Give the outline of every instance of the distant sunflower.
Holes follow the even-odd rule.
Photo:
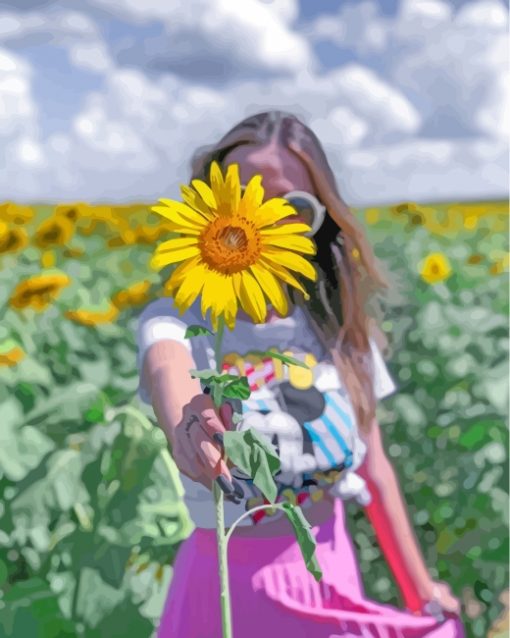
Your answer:
[[[34,238],[34,242],[39,248],[44,249],[57,245],[64,246],[68,243],[72,236],[74,231],[74,223],[64,216],[53,216],[43,221],[37,229]]]
[[[69,310],[64,313],[67,318],[76,323],[88,326],[95,326],[97,325],[111,323],[116,320],[116,319],[120,310],[115,306],[111,302],[105,310],[94,310],[82,308],[83,309]]]
[[[56,255],[54,250],[46,250],[41,253],[40,259],[41,267],[45,269],[54,267],[56,262]]]
[[[10,227],[7,223],[0,221],[0,254],[6,253],[17,252],[23,249],[28,243],[28,235],[24,228],[17,226]]]
[[[1,343],[0,344],[0,366],[9,367],[16,365],[25,358],[25,353],[18,343],[12,339],[8,339]]]
[[[34,209],[29,206],[17,204],[9,202],[0,205],[0,220],[11,222],[18,225],[27,223],[27,222],[31,221],[34,216]]]
[[[137,306],[145,304],[149,299],[149,291],[152,284],[148,281],[144,280],[131,285],[124,289],[117,291],[112,297],[112,302],[117,308],[122,309],[129,307]]]
[[[179,237],[163,242],[156,250],[151,261],[151,267],[158,270],[168,265],[182,262],[172,274],[166,286],[181,313],[188,309],[201,294],[202,317],[211,309],[211,323],[216,331],[219,316],[223,316],[228,327],[233,329],[239,304],[255,323],[264,323],[267,311],[265,296],[282,317],[288,312],[288,302],[279,280],[298,289],[308,298],[304,288],[288,270],[296,271],[311,280],[316,280],[317,274],[312,264],[298,253],[314,256],[316,249],[313,240],[300,234],[310,231],[310,227],[302,223],[277,223],[297,213],[284,198],[273,198],[263,202],[264,194],[261,175],[254,176],[248,183],[242,197],[237,163],[230,165],[224,178],[218,163],[213,162],[210,171],[210,185],[199,179],[192,180],[192,187],[180,186],[184,203],[166,199],[160,200],[163,205],[151,208],[170,222],[169,231],[179,233]]]
[[[12,308],[19,309],[23,309],[29,307],[39,311],[43,310],[48,307],[51,303],[57,299],[63,288],[71,283],[70,278],[64,273],[56,272],[33,276],[18,283],[9,301]]]
[[[424,281],[429,284],[435,284],[448,278],[452,273],[452,269],[448,259],[443,253],[430,253],[422,263],[420,274]]]
[[[66,217],[69,221],[74,222],[78,219],[80,213],[78,205],[68,204],[61,204],[56,207],[54,212],[56,217]]]

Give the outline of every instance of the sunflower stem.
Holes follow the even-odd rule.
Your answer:
[[[215,480],[213,486],[213,491],[215,503],[216,519],[216,530],[219,565],[220,589],[220,600],[223,634],[223,638],[232,638],[232,624],[228,569],[227,552],[227,542],[225,533],[224,514],[224,496],[223,492]],[[223,316],[220,316],[218,320],[218,327],[216,332],[215,347],[215,359],[217,372],[221,374],[221,350],[225,324]]]

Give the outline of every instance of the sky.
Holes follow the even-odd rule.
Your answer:
[[[508,68],[508,9],[503,0],[66,0],[0,0],[0,147],[4,156],[0,173],[0,199],[31,203],[66,201],[115,202],[147,201],[179,196],[179,184],[188,182],[191,157],[196,148],[215,142],[244,116],[274,108],[296,113],[320,137],[346,202],[355,206],[413,201],[466,200],[505,198],[508,192],[509,87]]]

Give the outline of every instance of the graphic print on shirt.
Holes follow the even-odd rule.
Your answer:
[[[269,357],[241,356],[237,353],[230,353],[224,356],[223,370],[231,374],[245,374],[253,394],[248,400],[242,402],[243,419],[237,427],[241,430],[253,428],[277,449],[281,462],[281,470],[275,477],[280,495],[295,502],[309,497],[315,488],[315,496],[319,497],[318,485],[331,484],[341,475],[343,469],[352,466],[355,431],[353,414],[345,392],[339,385],[324,384],[324,370],[311,353],[286,351],[282,353],[303,361],[309,368],[283,364],[280,360]],[[248,499],[247,509],[264,501],[254,488],[254,498]],[[245,480],[249,484],[245,475],[234,469],[234,476]]]

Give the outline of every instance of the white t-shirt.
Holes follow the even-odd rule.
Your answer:
[[[362,463],[367,448],[360,437],[351,403],[334,365],[310,326],[301,308],[297,305],[290,315],[264,324],[257,324],[237,318],[234,331],[225,329],[222,347],[224,369],[231,373],[247,375],[251,390],[250,398],[238,403],[244,415],[237,429],[254,428],[277,448],[281,462],[281,471],[276,477],[280,500],[299,502],[303,507],[320,499],[326,489],[341,498],[355,497],[361,504],[369,501],[369,495],[363,480],[354,472]],[[160,298],[147,305],[139,317],[137,333],[138,352],[137,361],[140,373],[139,398],[150,405],[150,392],[142,373],[145,354],[151,345],[162,339],[175,339],[185,344],[193,356],[197,369],[215,368],[213,336],[202,336],[185,339],[185,330],[191,324],[208,325],[202,318],[198,301],[180,317],[171,298]],[[186,503],[196,526],[210,528],[215,527],[214,503],[210,492],[202,485],[181,474]],[[259,490],[233,467],[232,474],[242,483],[246,498],[238,505],[225,500],[225,520],[227,527],[247,509],[264,502]],[[381,399],[393,393],[396,388],[375,342],[370,340],[374,365],[374,388],[377,399]],[[246,355],[249,350],[266,351],[271,348],[306,362],[308,369],[282,364],[275,358]],[[270,519],[263,512],[252,518],[248,517],[241,523],[246,525]]]

